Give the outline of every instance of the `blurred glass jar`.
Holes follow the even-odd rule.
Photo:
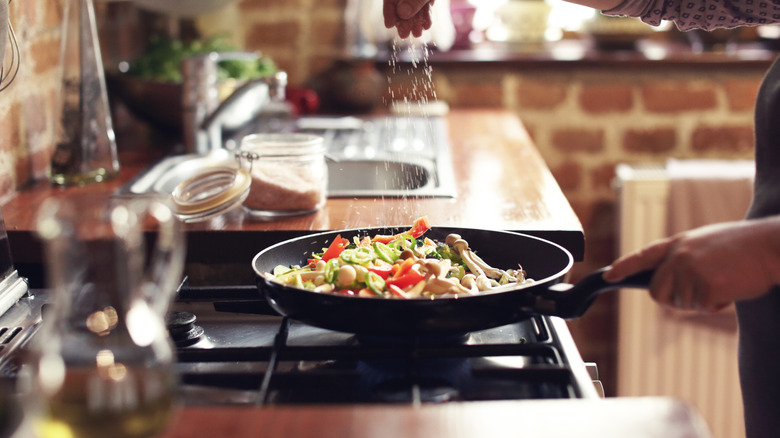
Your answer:
[[[249,216],[269,219],[280,217],[309,214],[318,211],[324,204],[327,197],[328,170],[325,158],[325,147],[323,137],[311,134],[295,133],[263,133],[249,135],[243,138],[237,155],[241,168],[250,172],[251,182],[249,193],[243,203],[243,207]]]
[[[38,236],[42,239],[47,269],[47,283],[54,299],[44,311],[41,329],[32,340],[21,384],[32,428],[40,438],[80,437],[146,438],[158,435],[172,418],[176,407],[178,376],[175,369],[175,350],[166,330],[165,316],[181,280],[186,252],[181,224],[172,213],[166,200],[149,197],[117,200],[87,192],[65,197],[47,199],[41,206],[36,219]],[[147,244],[145,227],[156,227],[156,237],[151,246]]]

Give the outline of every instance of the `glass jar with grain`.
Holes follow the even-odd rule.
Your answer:
[[[242,139],[238,156],[241,167],[249,171],[251,178],[251,184],[249,194],[242,204],[248,216],[261,218],[270,218],[308,214],[315,212],[323,206],[326,200],[328,175],[323,137],[311,134],[299,133],[262,133],[247,135]]]

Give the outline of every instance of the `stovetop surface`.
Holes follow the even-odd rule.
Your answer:
[[[194,340],[181,339],[180,328],[169,327],[172,338],[177,341],[177,370],[181,378],[180,401],[187,405],[224,405],[377,404],[411,404],[500,400],[585,398],[598,397],[564,321],[557,318],[538,316],[509,325],[449,338],[396,339],[364,337],[317,328],[279,316],[260,297],[255,286],[234,286],[222,288],[182,288],[171,310],[195,317],[195,322],[185,327],[186,332],[198,336]],[[5,353],[0,362],[0,378],[13,378],[19,367],[15,352],[35,333],[48,294],[39,290],[24,298],[0,319],[0,353]]]
[[[177,366],[181,376],[184,402],[191,404],[309,404],[434,403],[457,401],[575,398],[587,396],[589,392],[572,368],[569,358],[573,354],[559,337],[560,326],[556,327],[551,318],[538,316],[513,324],[456,337],[412,340],[362,337],[313,327],[277,315],[260,300],[200,301],[199,292],[182,290],[180,296],[194,301],[179,300],[172,310],[193,313],[197,318],[194,325],[202,329],[202,335],[194,344],[179,346]],[[234,299],[243,293],[232,290],[227,293]],[[257,314],[237,313],[249,309]],[[247,296],[258,293],[247,288]]]

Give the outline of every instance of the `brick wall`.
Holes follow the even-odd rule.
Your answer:
[[[59,29],[61,22],[61,8],[58,0],[28,0],[10,2],[10,16],[20,47],[21,68],[13,84],[0,95],[0,198],[8,196],[19,186],[33,179],[45,177],[52,135],[50,115],[53,106],[59,51]]]

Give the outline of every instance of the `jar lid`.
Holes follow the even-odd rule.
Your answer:
[[[224,166],[205,168],[198,174],[178,184],[172,192],[172,197],[175,212],[184,222],[196,222],[220,215],[241,205],[248,195],[251,183],[251,178],[248,172],[242,169]]]

